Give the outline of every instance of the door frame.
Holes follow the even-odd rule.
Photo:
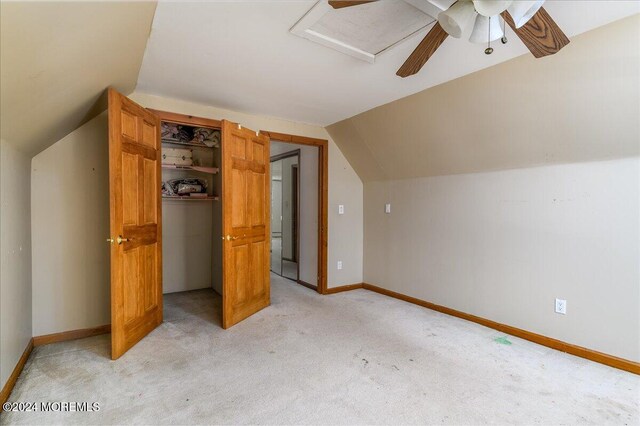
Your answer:
[[[327,289],[327,275],[328,259],[327,255],[328,239],[328,140],[270,131],[260,131],[274,141],[302,145],[313,146],[318,148],[318,224],[318,275],[317,280],[318,284],[315,289],[319,294],[328,294]]]
[[[300,255],[299,251],[300,241],[300,200],[299,194],[300,188],[300,177],[298,176],[296,200],[296,235],[295,242],[296,254],[295,254],[297,265],[297,275],[296,282],[304,286],[315,290],[317,287],[300,280]],[[270,156],[270,163],[288,158],[298,156],[298,175],[300,172],[300,164],[301,152],[300,148],[295,150],[289,151],[278,155]],[[291,279],[282,275],[282,265],[281,268],[281,276],[284,278]],[[281,252],[281,261],[284,260]]]

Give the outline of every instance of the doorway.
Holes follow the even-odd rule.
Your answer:
[[[299,243],[300,233],[299,228],[300,218],[299,193],[300,149],[271,157],[271,237],[271,271],[283,277],[297,282],[300,278],[300,258]]]
[[[309,176],[314,176],[316,190],[299,190],[298,204],[302,210],[316,209],[308,214],[299,211],[299,243],[298,248],[300,265],[298,283],[314,290],[321,294],[327,294],[327,261],[328,225],[328,140],[295,135],[270,131],[260,131],[271,140],[270,147],[270,156],[276,155],[297,149],[301,149],[300,162],[298,172],[299,180],[298,185],[301,189]],[[306,253],[312,244],[314,246],[316,261],[314,270],[311,274],[307,267],[301,267],[305,264]],[[315,220],[315,242],[311,239],[305,238],[304,235],[308,235],[307,227],[302,224],[307,219]],[[304,280],[307,276],[313,279],[315,286]],[[312,152],[313,156],[307,156],[304,152]]]

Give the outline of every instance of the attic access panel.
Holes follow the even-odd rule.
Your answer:
[[[325,0],[321,0],[313,6],[305,16],[298,21],[290,31],[294,34],[365,61],[373,63],[378,55],[394,45],[434,22],[437,15],[441,9],[427,0],[389,0],[370,3],[348,8],[334,9]]]

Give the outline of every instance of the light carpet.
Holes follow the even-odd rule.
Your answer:
[[[54,401],[99,402],[100,411],[88,413],[9,412],[1,414],[1,424],[231,424],[639,424],[640,377],[508,336],[509,344],[495,342],[503,333],[362,289],[323,297],[304,287],[272,274],[272,306],[226,331],[220,327],[221,300],[213,291],[205,290],[165,295],[165,322],[117,361],[110,361],[109,335],[44,346],[35,349],[11,396],[10,401]]]

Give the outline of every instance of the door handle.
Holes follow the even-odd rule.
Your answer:
[[[227,235],[226,237],[223,237],[223,241],[225,239],[228,241],[233,241],[238,239],[238,237],[236,236]]]
[[[117,241],[118,245],[120,245],[124,242],[128,242],[131,240],[127,238],[123,238],[122,236],[118,236],[116,239],[116,243]]]

